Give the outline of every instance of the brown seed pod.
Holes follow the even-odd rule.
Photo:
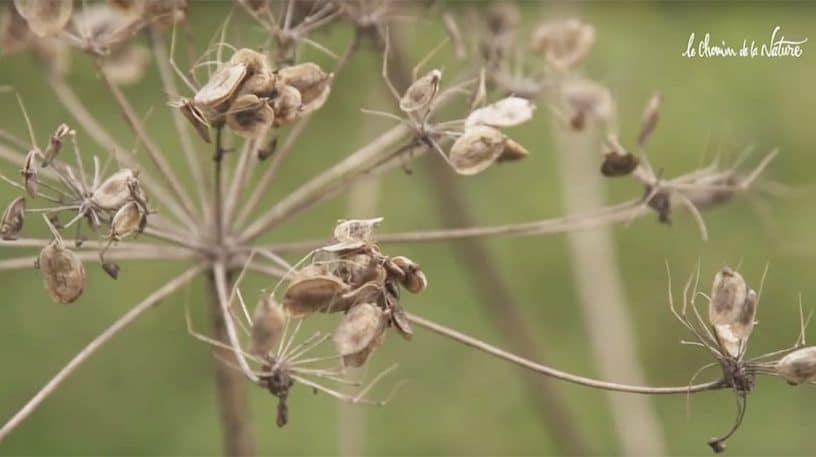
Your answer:
[[[274,72],[264,71],[253,74],[245,80],[240,89],[240,94],[253,94],[261,98],[266,98],[273,99],[277,94],[277,90],[279,78]]]
[[[331,88],[331,82],[333,75],[325,72],[317,65],[313,63],[305,63],[285,68],[278,71],[278,75],[283,84],[289,85],[297,89],[301,93],[302,115],[315,111],[321,107],[327,99]]]
[[[573,68],[582,62],[595,42],[595,32],[593,26],[579,19],[572,18],[564,20],[542,24],[533,31],[529,45],[531,50],[544,55],[550,64],[559,69],[566,69]]]
[[[408,258],[403,256],[398,256],[391,259],[401,270],[405,272],[405,276],[400,281],[401,285],[410,292],[415,294],[423,291],[428,285],[427,279],[419,265]]]
[[[254,50],[246,48],[242,48],[237,50],[230,59],[230,63],[245,66],[249,76],[259,73],[271,71],[269,61],[266,55]]]
[[[370,281],[376,281],[381,278],[381,268],[374,257],[366,253],[359,253],[350,255],[337,260],[331,272],[352,288],[356,288]]]
[[[117,210],[129,200],[135,197],[142,198],[138,195],[134,195],[133,189],[140,189],[136,175],[131,169],[125,168],[115,173],[105,180],[93,193],[91,200],[97,207],[107,210]]]
[[[529,155],[529,151],[517,142],[506,136],[505,140],[505,144],[501,154],[497,159],[497,162],[511,161],[515,161],[523,159]]]
[[[47,292],[55,302],[66,304],[74,302],[82,293],[85,287],[86,275],[84,266],[78,256],[70,250],[64,247],[61,240],[55,239],[42,249],[38,258],[38,265],[43,277],[44,284]]]
[[[371,303],[362,303],[352,308],[343,318],[334,332],[333,339],[337,353],[342,356],[345,365],[357,367],[364,365],[370,354],[383,343],[387,320],[384,313],[379,307]]]
[[[805,383],[812,383],[816,382],[816,346],[811,346],[796,350],[788,354],[777,362],[774,368],[776,373],[783,377],[789,384],[794,385]]]
[[[29,151],[25,158],[23,169],[20,171],[23,178],[25,188],[28,195],[35,199],[38,195],[38,176],[39,168],[38,159],[40,156],[40,152],[36,148]]]
[[[225,116],[226,124],[234,131],[240,135],[249,138],[256,138],[264,132],[266,128],[272,125],[275,119],[275,113],[265,100],[259,99],[256,95],[250,94],[244,94],[238,96],[231,104]]]
[[[43,167],[47,167],[56,158],[60,151],[65,138],[70,135],[74,135],[75,131],[71,129],[65,124],[60,124],[51,137],[44,153],[41,165]]]
[[[749,288],[741,275],[725,266],[715,277],[710,297],[709,310],[709,320],[722,347],[729,355],[736,358],[740,357],[754,326],[757,308],[757,295],[755,291]]]
[[[141,233],[144,229],[146,225],[147,213],[143,207],[135,201],[129,201],[122,206],[115,214],[112,220],[109,238],[114,241],[118,241],[133,233]]]
[[[300,92],[292,86],[286,85],[278,85],[278,94],[271,102],[275,117],[273,124],[276,127],[278,127],[289,124],[297,120],[301,114],[302,101]]]
[[[25,197],[21,196],[12,201],[3,213],[2,218],[0,221],[0,236],[4,240],[17,240],[23,227],[25,214],[26,204]]]
[[[438,91],[442,73],[440,70],[435,69],[413,83],[406,91],[399,103],[400,109],[406,113],[428,108],[436,95]]]
[[[304,268],[296,278],[289,284],[284,297],[283,306],[293,318],[300,318],[315,312],[326,312],[333,311],[341,306],[340,299],[343,294],[349,291],[349,287],[338,278],[329,274]]]
[[[281,338],[286,319],[286,313],[282,306],[275,301],[271,294],[265,294],[260,298],[253,315],[253,319],[249,352],[259,356],[266,356],[277,346]]]
[[[484,171],[495,162],[505,149],[506,137],[499,131],[489,126],[475,126],[467,131],[455,141],[450,150],[449,159],[451,165],[457,173],[464,175],[473,175]]]
[[[14,0],[14,4],[18,12],[28,23],[29,27],[33,33],[41,37],[58,35],[65,27],[71,17],[73,6],[73,1],[69,0]]]
[[[530,100],[520,97],[510,96],[491,104],[475,110],[470,113],[465,121],[465,130],[478,125],[486,125],[494,127],[512,127],[523,123],[531,119],[536,107]]]
[[[213,112],[217,114],[226,110],[229,101],[236,92],[247,75],[247,66],[244,64],[236,64],[230,61],[220,66],[213,74],[205,85],[198,90],[193,99],[195,105],[210,116],[210,120],[214,120]]]
[[[192,126],[201,139],[207,143],[211,143],[211,138],[209,130],[209,124],[203,113],[198,109],[194,103],[187,99],[183,98],[178,101],[170,104],[171,106],[179,109],[180,111]]]

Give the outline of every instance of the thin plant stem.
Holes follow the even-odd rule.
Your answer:
[[[6,436],[16,428],[26,419],[51,395],[55,392],[68,377],[97,351],[121,331],[133,322],[145,312],[189,282],[204,270],[202,266],[194,266],[156,290],[126,313],[96,337],[53,377],[49,382],[0,428],[0,444]]]

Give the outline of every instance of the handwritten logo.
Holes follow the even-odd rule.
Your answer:
[[[743,40],[741,46],[732,46],[723,39],[719,44],[713,42],[710,34],[706,33],[703,38],[698,41],[694,32],[690,33],[686,48],[681,55],[687,58],[754,58],[758,57],[773,58],[783,58],[788,57],[797,58],[802,56],[804,52],[804,44],[808,41],[808,37],[801,40],[788,40],[781,32],[781,26],[776,26],[772,31],[769,42],[758,42],[754,40]]]

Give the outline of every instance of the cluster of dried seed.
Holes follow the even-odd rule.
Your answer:
[[[219,127],[225,124],[236,133],[249,138],[256,138],[268,129],[290,124],[322,107],[330,94],[332,76],[313,63],[306,63],[278,69],[272,68],[266,55],[249,49],[238,49],[228,62],[221,64],[205,85],[198,90],[192,101],[182,99],[177,105],[205,141],[210,142],[209,126]]]
[[[335,347],[345,364],[351,366],[362,366],[374,350],[382,344],[388,327],[393,326],[405,339],[412,336],[411,326],[400,304],[400,289],[404,288],[412,293],[419,293],[427,287],[427,280],[419,265],[404,256],[390,257],[383,254],[372,238],[373,229],[380,223],[381,219],[341,221],[335,228],[332,243],[314,253],[312,263],[297,270],[288,283],[282,302],[283,308],[292,318],[303,318],[315,313],[345,313],[334,334]]]

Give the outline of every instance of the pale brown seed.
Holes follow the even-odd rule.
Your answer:
[[[662,98],[660,93],[656,93],[649,100],[644,110],[641,123],[641,129],[637,141],[638,146],[642,148],[646,143],[655,129],[659,119],[659,114]]]
[[[282,306],[275,301],[271,294],[265,294],[260,298],[253,315],[250,344],[249,351],[253,354],[260,356],[266,356],[277,346],[281,338],[286,319],[286,314]]]
[[[796,350],[788,354],[777,362],[774,367],[777,374],[781,375],[790,385],[796,385],[809,382],[811,383],[816,382],[816,346],[811,346]]]
[[[0,236],[4,240],[16,240],[22,230],[24,223],[26,204],[25,197],[21,196],[12,201],[4,211],[2,217],[0,220]]]
[[[475,110],[470,113],[465,121],[465,130],[478,125],[486,125],[494,127],[512,127],[523,123],[531,119],[536,107],[531,101],[525,98],[510,96],[491,104]]]
[[[256,95],[250,94],[244,94],[238,96],[232,103],[226,114],[225,118],[227,126],[240,135],[249,138],[256,138],[262,134],[266,128],[271,126],[275,119],[275,113],[265,100],[259,99]]]
[[[268,57],[264,54],[254,50],[246,48],[242,48],[237,50],[230,59],[230,63],[235,64],[242,65],[247,68],[248,75],[253,75],[259,73],[271,71]]]
[[[271,99],[276,96],[279,80],[277,76],[274,72],[265,71],[254,74],[246,78],[239,91],[240,94],[253,94],[261,98],[267,98]]]
[[[170,106],[177,107],[192,126],[201,139],[207,143],[211,143],[211,138],[209,130],[209,124],[204,115],[190,100],[182,98]]]
[[[289,285],[284,296],[283,306],[293,318],[303,317],[315,312],[325,312],[334,310],[341,296],[350,290],[348,286],[335,276],[317,271],[313,273],[309,271],[304,274],[303,270]]]
[[[342,356],[345,364],[351,366],[363,366],[371,353],[381,344],[387,322],[383,310],[371,303],[361,303],[350,310],[341,320],[334,333],[333,339],[337,353]]]
[[[755,291],[749,288],[740,274],[726,267],[715,276],[710,297],[709,310],[709,319],[721,346],[729,356],[737,358],[744,352],[745,346],[754,326],[757,307],[757,295]]]
[[[297,120],[301,114],[302,101],[300,92],[292,86],[286,85],[278,85],[278,94],[271,102],[275,117],[273,124],[276,127],[278,127],[289,124]]]
[[[110,240],[118,241],[133,233],[140,233],[144,230],[146,223],[147,213],[141,205],[135,201],[130,201],[123,205],[115,214],[111,223],[111,228],[109,236]]]
[[[92,194],[91,201],[97,206],[102,209],[109,210],[117,210],[129,200],[134,197],[141,197],[137,195],[133,196],[133,188],[140,189],[136,175],[131,169],[124,168],[118,171],[105,180]]]
[[[40,152],[36,149],[32,149],[28,153],[25,158],[23,169],[20,171],[23,178],[25,188],[29,196],[35,199],[38,195],[38,181],[39,167],[38,160],[40,156]]]
[[[14,4],[21,16],[26,19],[31,30],[37,35],[41,37],[57,35],[64,29],[71,17],[73,6],[73,1],[69,0],[14,0]]]
[[[423,291],[428,286],[427,278],[421,270],[420,266],[407,257],[399,256],[390,259],[405,273],[404,277],[400,280],[401,285],[410,292],[415,294]]]
[[[44,153],[41,165],[43,167],[47,167],[56,158],[60,151],[65,138],[75,134],[74,130],[73,130],[65,124],[60,124],[51,137]]]
[[[409,340],[413,338],[413,330],[409,319],[396,298],[397,297],[389,296],[387,298],[391,316],[391,321],[397,330],[404,339]]]
[[[115,7],[107,3],[98,3],[85,7],[74,16],[71,28],[73,32],[87,40],[87,46],[91,49],[106,56],[103,63],[114,50],[123,50],[123,44],[135,36],[144,23],[135,10],[129,12],[124,9]],[[138,9],[138,5],[132,7]]]
[[[40,253],[38,259],[39,268],[42,274],[46,290],[55,302],[67,304],[75,301],[82,293],[85,287],[86,275],[84,266],[79,258],[75,253],[64,247],[60,241],[54,240],[43,248]]]
[[[451,165],[457,173],[464,175],[474,175],[487,169],[495,162],[505,149],[506,137],[499,131],[489,126],[475,126],[467,131],[455,141],[450,150],[449,159]]]
[[[278,75],[283,84],[289,85],[297,89],[301,95],[302,111],[301,116],[317,110],[324,104],[328,97],[330,90],[332,75],[325,72],[317,65],[313,63],[305,63],[278,70]]]
[[[399,103],[400,109],[405,112],[412,112],[429,107],[436,95],[438,91],[442,73],[439,70],[435,69],[413,83],[406,91]]]
[[[220,66],[210,78],[206,84],[198,90],[193,99],[195,104],[206,113],[210,116],[210,120],[213,120],[212,112],[219,113],[226,110],[228,102],[236,92],[247,75],[247,66],[244,64],[237,64],[229,62]]]
[[[522,145],[508,137],[505,140],[505,144],[501,154],[497,159],[497,162],[514,161],[520,160],[526,158],[529,154],[528,150],[522,146]]]

